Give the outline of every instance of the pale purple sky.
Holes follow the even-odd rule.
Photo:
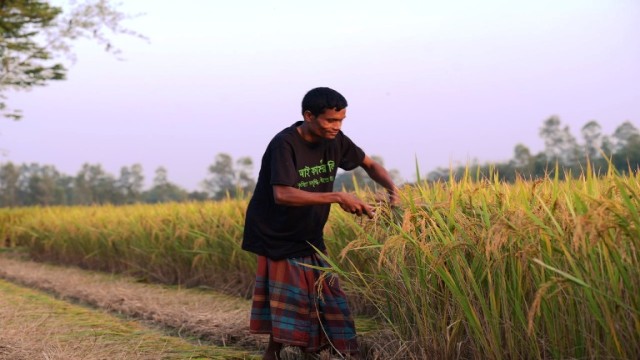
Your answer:
[[[96,45],[82,41],[76,48],[77,62],[70,67],[68,80],[26,92],[9,94],[9,104],[24,111],[23,121],[0,120],[0,162],[52,164],[66,174],[75,175],[83,163],[101,163],[107,171],[117,177],[121,166],[142,163],[149,184],[156,166],[166,166],[170,180],[190,190],[197,190],[217,152],[253,157],[257,169],[266,145],[276,132],[300,119],[300,102],[306,90],[325,85],[340,91],[350,101],[343,131],[369,154],[382,156],[388,168],[396,168],[408,180],[415,179],[415,157],[423,172],[476,158],[481,162],[510,160],[516,143],[526,144],[534,154],[544,149],[538,133],[543,121],[554,114],[579,138],[582,125],[596,119],[609,135],[623,122],[640,123],[640,2],[636,0],[496,1],[282,1],[180,1],[137,0],[124,3],[119,9],[129,13],[146,12],[143,16],[127,22],[127,26],[151,38],[149,43],[119,35],[114,42],[124,53],[125,61],[119,61]]]

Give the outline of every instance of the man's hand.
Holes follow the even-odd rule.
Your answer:
[[[354,195],[347,193],[340,193],[340,199],[339,204],[344,211],[360,216],[363,215],[367,215],[370,219],[373,218],[374,213],[372,207],[358,198]]]
[[[361,166],[366,172],[374,181],[382,186],[387,189],[388,195],[388,202],[391,207],[395,207],[400,205],[400,199],[398,193],[398,188],[397,188],[389,174],[384,167],[379,164],[369,157],[365,155],[364,159]]]
[[[396,188],[395,190],[395,187],[393,191],[388,191],[388,202],[391,207],[398,207],[400,204],[400,197]]]

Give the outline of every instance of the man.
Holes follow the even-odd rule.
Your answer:
[[[308,266],[329,267],[317,251],[324,252],[323,229],[328,217],[331,203],[338,203],[343,210],[359,216],[373,217],[373,208],[352,194],[332,191],[337,169],[351,170],[360,165],[372,179],[387,189],[391,204],[398,202],[397,189],[387,171],[368,156],[345,135],[340,130],[346,115],[347,100],[335,90],[322,87],[310,90],[302,100],[302,114],[304,119],[283,130],[272,139],[263,156],[256,188],[247,209],[242,249],[258,254],[258,265],[249,330],[254,333],[270,334],[269,344],[263,359],[278,359],[283,344],[300,347],[304,352],[317,352],[329,345],[344,355],[359,358],[354,323],[342,291],[336,278],[326,277],[318,284],[321,272]]]

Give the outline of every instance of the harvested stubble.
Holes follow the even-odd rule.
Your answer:
[[[251,352],[260,353],[266,346],[268,337],[261,335],[251,335],[248,330],[248,318],[250,310],[250,300],[217,293],[209,289],[205,290],[177,288],[172,286],[141,283],[135,279],[120,275],[113,275],[70,267],[47,264],[26,260],[14,252],[4,254],[0,254],[0,285],[3,278],[14,283],[45,291],[61,299],[97,308],[138,320],[147,325],[166,330],[175,335],[204,341],[223,347],[215,350],[229,359],[234,359],[238,356],[252,357]],[[380,343],[392,338],[381,332],[371,332],[371,322],[364,319],[357,319],[356,323],[360,337],[361,350],[366,359],[376,360],[393,358],[381,349]],[[297,349],[288,347],[283,350],[283,360],[297,360],[306,357]],[[48,347],[59,342],[57,334],[40,341],[40,346]],[[4,351],[11,352],[11,359],[18,359],[16,353],[8,344],[5,350],[0,346],[0,360]],[[316,357],[309,355],[309,359],[328,360],[330,355],[327,350]],[[97,354],[109,351],[108,347],[97,344],[94,350]],[[65,320],[74,325],[67,315],[58,321],[63,325]],[[0,317],[0,325],[15,327],[15,323],[4,323]],[[0,336],[0,340],[6,345],[8,338]],[[204,344],[202,351],[211,351],[210,347]],[[246,349],[246,354],[241,352],[233,349]]]
[[[29,289],[21,288],[0,279],[0,348],[0,359],[12,360],[49,359],[55,360],[78,359],[94,360],[101,359],[236,359],[259,359],[249,352],[204,345],[195,345],[183,339],[167,336],[156,330],[146,328],[135,322],[123,320],[105,313],[51,298],[46,294]]]
[[[248,321],[250,301],[210,291],[170,288],[155,284],[146,284],[138,282],[131,278],[81,270],[77,268],[55,266],[17,259],[7,256],[0,256],[0,278],[51,293],[62,299],[66,299],[128,316],[137,319],[144,320],[187,336],[193,336],[223,346],[232,346],[253,349],[261,347],[264,339],[248,334]]]

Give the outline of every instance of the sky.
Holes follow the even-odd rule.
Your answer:
[[[256,177],[265,146],[277,132],[301,119],[300,104],[305,93],[313,87],[328,86],[344,94],[349,104],[342,130],[369,155],[381,156],[387,169],[397,169],[408,182],[416,179],[416,162],[422,175],[436,168],[464,164],[475,159],[481,163],[505,161],[513,157],[513,148],[520,142],[538,154],[545,146],[538,134],[544,120],[555,115],[580,139],[580,130],[589,120],[597,120],[606,135],[627,120],[640,128],[640,2],[636,0],[602,0],[368,1],[330,0],[323,1],[193,0],[133,0],[117,7],[127,14],[145,13],[123,24],[148,37],[150,41],[119,35],[112,38],[114,45],[122,50],[121,60],[89,41],[79,41],[75,47],[76,61],[69,66],[68,79],[26,92],[7,93],[9,106],[23,110],[22,121],[0,120],[0,162],[52,164],[64,174],[75,175],[84,163],[101,164],[106,171],[117,177],[121,167],[141,163],[149,185],[158,166],[167,168],[169,180],[189,190],[198,190],[217,154],[226,152],[236,158],[248,156],[254,160]]]

